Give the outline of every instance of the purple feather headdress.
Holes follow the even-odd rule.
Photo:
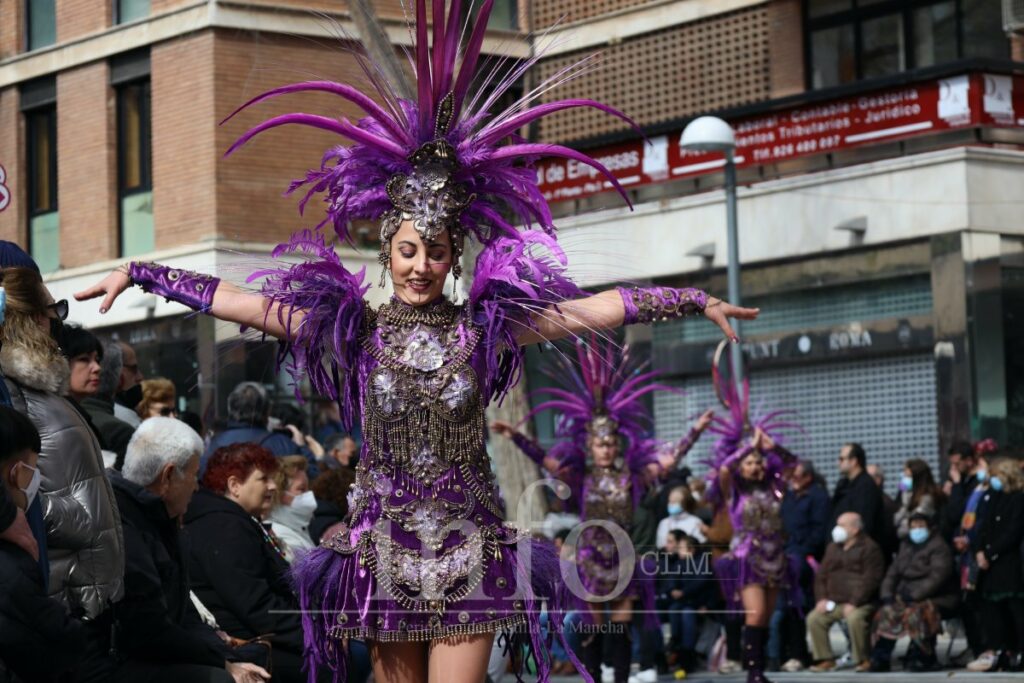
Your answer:
[[[712,367],[712,379],[716,394],[726,411],[724,416],[716,413],[708,430],[719,436],[712,449],[710,458],[702,462],[708,466],[706,498],[717,508],[725,503],[720,492],[718,471],[754,432],[758,427],[777,442],[781,443],[781,433],[792,429],[801,430],[800,426],[784,419],[795,412],[791,410],[757,410],[754,415],[750,414],[750,380],[745,375],[741,392],[732,377],[723,378],[720,368],[727,348],[730,354],[736,350],[726,341],[722,341],[716,351]],[[765,480],[778,485],[781,481],[785,464],[776,452],[764,453]]]
[[[313,91],[330,93],[357,105],[366,115],[357,122],[304,113],[283,114],[263,122],[243,134],[228,151],[228,155],[258,134],[281,125],[297,124],[334,132],[351,144],[328,150],[319,166],[291,184],[289,193],[307,187],[299,205],[301,211],[314,195],[323,194],[327,215],[317,229],[330,222],[341,239],[349,240],[351,220],[381,220],[381,264],[387,266],[391,239],[402,220],[411,220],[424,240],[433,240],[442,229],[448,229],[457,257],[467,235],[486,245],[500,236],[518,239],[516,224],[536,225],[549,234],[554,230],[551,214],[537,183],[533,162],[543,157],[563,157],[594,167],[626,198],[622,186],[604,165],[586,155],[560,145],[525,142],[517,131],[551,113],[579,107],[597,108],[634,125],[627,116],[608,106],[589,99],[571,99],[531,106],[543,93],[572,75],[572,69],[561,71],[504,110],[492,115],[491,110],[540,57],[541,53],[502,69],[504,61],[475,77],[493,0],[484,0],[474,18],[466,45],[461,45],[462,0],[452,0],[446,17],[444,0],[432,0],[433,40],[428,39],[427,0],[417,0],[415,11],[415,50],[410,56],[416,78],[415,101],[396,94],[381,68],[358,54],[374,88],[374,98],[344,83],[313,81],[284,86],[262,94],[239,107],[228,119],[250,106],[284,94]]]
[[[565,356],[558,356],[555,367],[546,371],[560,386],[540,389],[535,394],[547,397],[530,412],[529,417],[545,410],[554,410],[556,414],[556,436],[564,440],[550,453],[564,464],[583,465],[586,458],[586,446],[590,438],[621,437],[626,441],[623,451],[628,468],[636,473],[656,457],[661,443],[648,437],[653,420],[642,399],[653,392],[673,389],[654,380],[660,375],[657,371],[646,371],[646,364],[632,358],[629,349],[593,337],[587,342],[577,340],[577,363],[573,363]]]

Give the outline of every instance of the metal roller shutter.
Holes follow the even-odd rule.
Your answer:
[[[937,479],[942,479],[938,468],[938,439],[934,359],[929,353],[906,356],[757,371],[751,375],[752,411],[757,412],[759,407],[796,410],[794,421],[802,425],[806,432],[789,435],[787,445],[798,455],[814,462],[833,489],[838,475],[838,452],[843,442],[858,441],[867,451],[868,462],[882,465],[887,479],[886,488],[892,494],[904,462],[910,457],[920,457],[930,464]],[[718,405],[708,376],[673,383],[685,391],[685,395],[655,395],[656,430],[659,438],[678,439],[701,411]],[[685,463],[697,473],[703,474],[707,468],[698,462],[707,457],[714,438],[704,438],[691,452]]]

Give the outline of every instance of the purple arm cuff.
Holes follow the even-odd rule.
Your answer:
[[[679,289],[666,287],[628,288],[618,288],[624,307],[624,324],[650,323],[656,320],[668,320],[695,314],[702,314],[706,307],[708,296],[704,291],[694,288]]]
[[[196,272],[177,269],[151,262],[132,262],[129,267],[129,276],[134,284],[140,286],[143,290],[163,297],[167,300],[182,304],[194,310],[208,314],[212,306],[214,294],[220,282],[219,278]]]
[[[513,443],[528,457],[538,465],[543,466],[543,461],[547,454],[543,448],[533,440],[519,433],[515,433],[512,438]]]

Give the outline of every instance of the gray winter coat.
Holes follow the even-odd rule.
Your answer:
[[[99,442],[86,421],[74,406],[60,394],[67,388],[68,368],[63,358],[36,358],[34,353],[9,341],[0,349],[0,362],[15,409],[26,415],[40,432],[42,447],[38,463],[42,479],[39,493],[46,523],[50,567],[49,588],[50,596],[63,602],[74,615],[95,618],[122,596],[125,561],[122,531],[114,493],[105,475]]]

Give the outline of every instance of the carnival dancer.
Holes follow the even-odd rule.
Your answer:
[[[603,631],[623,636],[609,639],[615,683],[625,683],[629,678],[632,649],[630,634],[634,604],[639,603],[648,621],[647,627],[661,629],[655,616],[654,591],[656,568],[636,557],[629,535],[634,512],[647,490],[678,464],[711,422],[712,414],[707,412],[676,445],[646,438],[653,421],[643,402],[644,395],[669,388],[654,381],[658,373],[642,371],[643,366],[630,357],[629,349],[591,339],[590,343],[577,342],[578,366],[559,355],[557,370],[551,373],[561,386],[539,390],[538,394],[551,396],[531,410],[531,415],[546,410],[557,411],[556,434],[561,440],[549,453],[506,422],[493,421],[492,430],[512,440],[521,451],[567,486],[560,495],[574,501],[580,513],[582,526],[576,546],[576,564],[579,573],[580,607],[593,627],[582,642],[583,664],[592,677],[599,675],[603,649]],[[604,629],[606,606],[612,627]]]
[[[702,313],[734,339],[727,317],[752,319],[758,311],[737,308],[695,289],[625,288],[586,297],[565,274],[566,262],[531,163],[541,157],[562,157],[593,166],[621,191],[616,179],[598,161],[559,145],[525,143],[517,134],[522,127],[552,112],[589,106],[625,119],[615,110],[588,99],[532,105],[567,73],[561,73],[494,115],[502,98],[539,56],[502,68],[476,68],[493,0],[485,0],[471,16],[467,44],[459,45],[464,13],[459,1],[433,3],[433,42],[429,41],[426,0],[418,0],[415,9],[415,84],[404,83],[403,67],[359,57],[376,90],[371,97],[346,84],[318,81],[285,86],[256,97],[241,108],[287,93],[315,91],[333,94],[361,108],[367,115],[358,121],[295,113],[271,118],[242,135],[232,151],[261,132],[288,123],[330,130],[353,144],[334,148],[291,189],[308,186],[302,205],[322,193],[327,217],[315,231],[298,232],[273,255],[299,254],[304,260],[254,272],[249,281],[262,280],[261,293],[251,293],[210,276],[152,263],[128,263],[77,296],[81,300],[104,295],[101,313],[131,284],[225,320],[257,329],[282,340],[279,358],[298,383],[307,378],[314,390],[337,401],[347,430],[359,415],[365,439],[352,494],[348,527],[323,541],[293,568],[303,614],[306,650],[311,669],[329,665],[338,681],[345,678],[344,642],[352,638],[368,641],[377,682],[438,680],[477,683],[483,678],[496,631],[523,638],[543,681],[549,676],[549,660],[539,624],[542,597],[556,615],[560,580],[555,553],[506,524],[485,448],[484,405],[503,396],[520,378],[525,345],[601,328]],[[321,228],[329,222],[342,240],[355,219],[380,221],[380,263],[394,285],[394,298],[375,311],[366,303],[364,274],[347,271]],[[460,260],[467,238],[480,244],[467,301],[458,305],[442,296],[447,276],[461,276]],[[374,55],[395,56],[387,44]]]
[[[797,427],[785,420],[786,411],[771,411],[752,417],[749,413],[750,389],[748,380],[743,383],[742,393],[731,378],[724,382],[719,369],[725,347],[722,343],[715,356],[712,372],[716,393],[727,412],[714,418],[710,431],[719,435],[709,465],[708,497],[718,509],[727,509],[734,532],[729,551],[715,562],[715,570],[729,609],[743,610],[742,657],[749,683],[768,683],[764,673],[764,649],[767,638],[769,620],[781,591],[789,591],[789,602],[799,605],[798,569],[791,565],[786,555],[781,515],[781,500],[786,487],[785,472],[796,465],[796,458],[775,439],[779,431]]]

